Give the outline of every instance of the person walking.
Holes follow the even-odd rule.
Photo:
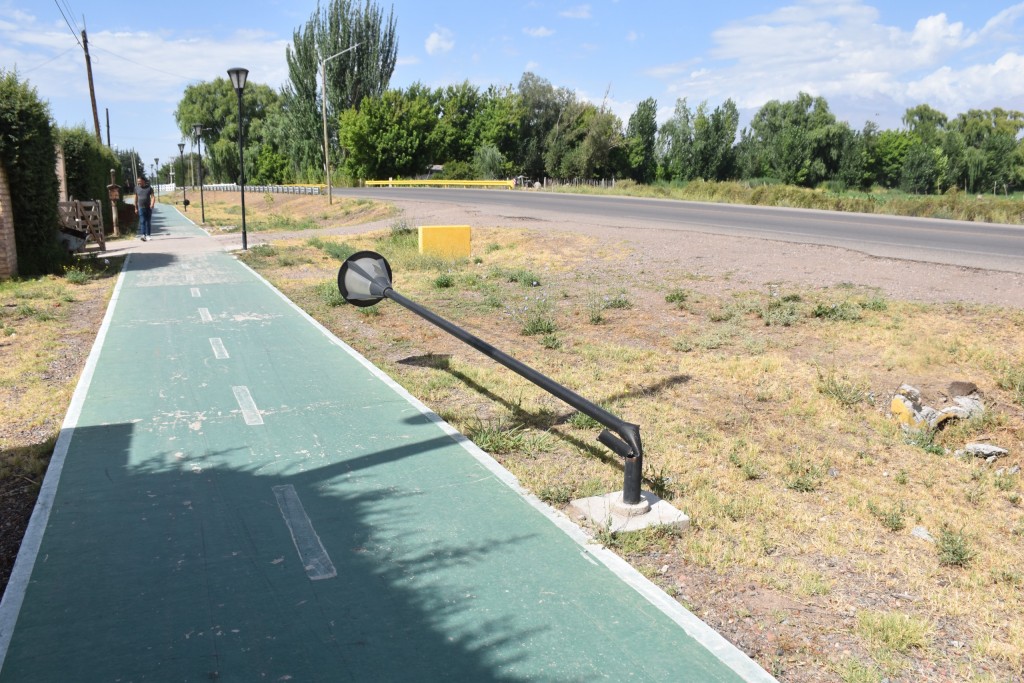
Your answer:
[[[136,189],[136,199],[135,204],[138,217],[138,236],[141,240],[146,241],[150,240],[151,230],[151,225],[153,208],[155,204],[155,197],[153,189],[146,177],[140,177]]]

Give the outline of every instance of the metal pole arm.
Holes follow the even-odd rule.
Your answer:
[[[600,442],[624,458],[643,457],[638,425],[624,421],[608,411],[519,361],[486,342],[401,295],[388,286],[380,294],[394,301],[476,349],[485,355],[515,372],[616,433],[618,437],[604,430],[599,437]]]

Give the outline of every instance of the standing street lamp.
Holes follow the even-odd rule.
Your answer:
[[[159,200],[159,158],[154,158],[154,167],[155,173],[154,173],[156,180],[156,196]]]
[[[183,141],[178,144],[180,159],[181,177],[183,193],[183,203],[184,211],[187,211],[188,203],[186,189],[186,176],[183,158],[183,152],[185,145]]]
[[[198,144],[199,156],[199,186],[201,198],[201,219],[202,223],[205,223],[205,210],[203,188],[202,144],[201,141],[202,125],[197,123],[193,125],[192,132]]]
[[[327,88],[326,81],[326,63],[330,60],[357,48],[360,43],[356,43],[348,48],[328,57],[321,61],[321,71],[323,87],[322,100],[322,107],[324,146],[325,178],[327,186],[329,199],[329,204],[333,204],[331,174],[330,176],[329,153],[326,111]]]
[[[242,249],[247,251],[246,219],[245,214],[244,189],[245,182],[244,169],[242,115],[242,99],[248,73],[247,69],[237,67],[228,70],[228,75],[237,94],[238,104],[238,140],[240,169],[239,174],[239,182],[241,193],[242,225]]]

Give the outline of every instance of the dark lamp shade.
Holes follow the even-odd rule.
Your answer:
[[[338,276],[338,286],[343,297],[351,304],[361,307],[370,306],[382,300],[387,289],[391,287],[392,273],[390,265],[384,257],[372,251],[364,251],[351,255],[341,266]]]
[[[245,86],[248,74],[248,70],[243,68],[236,67],[228,70],[228,74],[231,80],[232,86],[236,91],[241,92]]]

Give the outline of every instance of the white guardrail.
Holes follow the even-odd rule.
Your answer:
[[[319,195],[324,193],[325,186],[319,185],[247,185],[245,187],[248,192],[254,192],[284,194]],[[208,191],[239,191],[240,187],[234,183],[228,184],[207,184],[202,187]],[[198,187],[194,189],[198,192]]]

